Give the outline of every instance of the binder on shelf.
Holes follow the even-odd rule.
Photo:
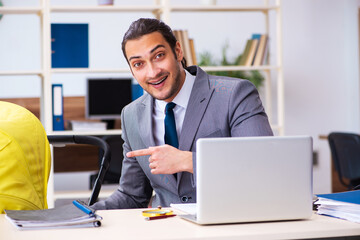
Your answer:
[[[64,121],[63,114],[64,110],[63,103],[63,88],[62,84],[53,84],[52,87],[52,93],[53,99],[52,103],[53,123],[53,130],[56,131],[60,131],[64,130]]]
[[[143,89],[139,84],[135,84],[133,83],[131,87],[132,89],[131,88],[132,92],[132,101],[133,101],[142,96],[143,94]]]
[[[55,24],[51,24],[51,32],[52,64],[52,68],[89,68],[89,55],[88,28],[88,24],[65,24],[57,23]]]

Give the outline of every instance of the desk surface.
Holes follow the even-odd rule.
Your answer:
[[[103,217],[102,226],[98,228],[79,228],[47,230],[29,230],[21,231],[16,229],[5,217],[5,215],[0,215],[0,240],[30,240],[34,239],[41,240],[71,239],[88,240],[95,239],[97,240],[112,239],[199,239],[286,239],[317,238],[360,235],[360,224],[353,223],[343,220],[313,214],[312,218],[308,220],[276,222],[260,223],[236,224],[202,226],[189,222],[178,217],[169,218],[150,221],[146,221],[141,214],[142,209],[134,209],[130,210],[118,210],[98,211],[97,213]]]

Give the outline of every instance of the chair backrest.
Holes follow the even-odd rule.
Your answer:
[[[328,139],[330,147],[332,158],[341,183],[349,189],[353,188],[356,183],[355,182],[360,180],[360,137],[358,134],[338,132],[334,132],[329,134]],[[344,178],[350,182],[348,183],[344,182]]]
[[[98,198],[99,193],[106,173],[109,167],[111,158],[111,153],[109,145],[102,139],[97,137],[92,136],[72,135],[55,135],[53,136],[48,136],[49,142],[55,147],[60,146],[64,146],[68,144],[87,144],[96,146],[101,149],[103,153],[99,172],[97,175],[88,204],[89,205],[94,204]]]
[[[102,185],[103,184],[118,184],[120,179],[122,168],[123,152],[123,148],[122,146],[124,142],[120,135],[106,135],[101,138],[109,145],[111,152],[111,161],[108,169],[104,177]],[[95,173],[95,174],[90,175],[90,184],[89,188],[92,189],[95,183],[96,178],[98,174],[99,173]],[[102,162],[103,150],[99,149],[99,165],[100,167]]]
[[[50,172],[51,161],[50,152],[50,148],[44,128],[38,118],[25,108],[12,103],[0,101],[0,213],[4,213],[4,209],[11,210],[34,210],[47,208],[47,185]]]
[[[123,154],[123,150],[122,146],[124,142],[123,141],[120,135],[107,135],[102,138],[102,139],[106,141],[108,143],[111,150],[111,162],[108,170],[105,176],[105,180],[109,183],[119,183],[122,167]],[[100,161],[99,164],[101,163]]]

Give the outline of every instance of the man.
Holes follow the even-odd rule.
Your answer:
[[[208,75],[200,68],[196,66],[185,68],[186,62],[180,44],[176,40],[170,28],[162,22],[155,19],[139,19],[131,24],[129,30],[125,33],[122,44],[122,50],[134,77],[146,92],[143,96],[125,107],[122,112],[122,137],[124,141],[124,158],[119,188],[107,199],[94,204],[94,209],[133,208],[148,207],[149,203],[153,207],[161,206],[165,207],[173,203],[187,203],[196,202],[196,140],[200,138],[272,135],[272,131],[257,91],[253,84],[246,80],[235,79]],[[165,115],[166,104],[175,102],[173,110],[176,126],[175,143],[168,143],[167,135],[170,130],[163,124],[171,118]],[[226,163],[219,159],[219,167]],[[154,190],[155,195],[151,197]]]

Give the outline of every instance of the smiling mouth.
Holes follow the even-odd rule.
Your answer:
[[[164,77],[158,81],[156,82],[150,83],[148,84],[155,85],[159,85],[160,84],[167,79],[168,76],[166,76]]]

